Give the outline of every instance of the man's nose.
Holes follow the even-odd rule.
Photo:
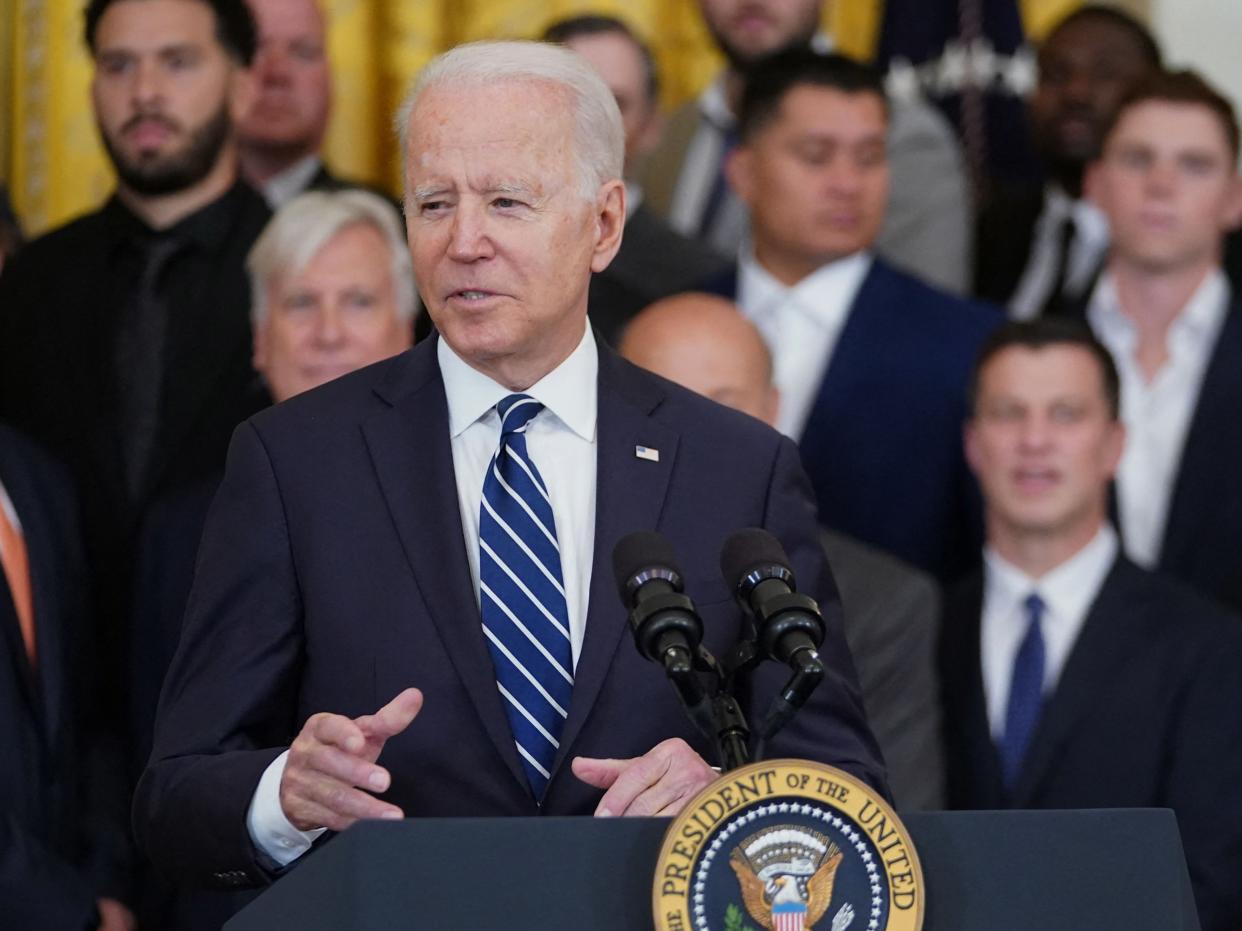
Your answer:
[[[469,262],[488,257],[494,252],[489,236],[485,207],[462,203],[454,209],[448,255],[456,261]]]

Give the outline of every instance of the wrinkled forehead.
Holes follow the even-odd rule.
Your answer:
[[[473,183],[484,176],[490,182],[561,178],[569,170],[575,156],[572,112],[568,92],[548,82],[516,81],[503,84],[451,84],[426,89],[411,112],[408,129],[410,144],[406,170],[411,189],[438,176],[469,177]]]

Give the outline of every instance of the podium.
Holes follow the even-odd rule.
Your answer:
[[[225,925],[226,931],[252,931],[296,927],[305,931],[452,928],[629,931],[652,928],[651,891],[654,865],[668,819],[512,818],[361,822],[317,849]],[[1177,825],[1170,810],[1130,810],[962,812],[909,813],[901,816],[920,855],[926,891],[925,931],[1084,931],[1118,927],[1133,931],[1199,931]]]

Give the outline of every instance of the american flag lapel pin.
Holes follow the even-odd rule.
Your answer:
[[[635,450],[635,455],[637,458],[653,462],[659,462],[660,456],[659,450],[641,445],[636,445]]]

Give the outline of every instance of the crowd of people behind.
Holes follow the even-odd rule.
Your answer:
[[[268,748],[298,746],[303,688],[342,699],[307,667],[268,695],[230,628],[210,624],[213,610],[292,611],[309,628],[322,594],[294,537],[340,540],[327,557],[365,578],[373,531],[346,514],[393,481],[390,453],[364,423],[376,476],[329,479],[319,491],[344,510],[310,518],[298,493],[316,467],[346,459],[323,425],[338,415],[318,386],[404,353],[444,372],[449,401],[436,463],[457,469],[479,442],[455,395],[491,357],[453,316],[507,307],[503,269],[552,305],[563,290],[586,307],[590,326],[555,359],[568,365],[598,343],[602,458],[607,388],[638,395],[624,360],[768,425],[801,455],[781,495],[808,496],[842,610],[830,628],[848,644],[867,721],[859,753],[821,753],[878,784],[901,809],[1168,807],[1176,812],[1204,931],[1242,929],[1242,743],[1242,369],[1242,184],[1234,107],[1196,72],[1166,68],[1157,40],[1132,16],[1105,4],[1076,7],[1042,40],[1028,118],[1044,177],[1026,186],[971,187],[952,125],[930,102],[891,99],[876,68],[833,52],[820,0],[698,0],[702,15],[727,64],[713,83],[674,114],[661,113],[656,62],[641,36],[617,17],[582,14],[547,25],[541,41],[581,55],[615,100],[622,138],[569,78],[577,172],[624,156],[603,183],[592,254],[534,231],[560,194],[505,177],[487,179],[486,218],[467,214],[455,189],[418,179],[442,152],[429,141],[471,113],[432,114],[446,88],[491,105],[479,87],[529,73],[461,64],[397,115],[410,184],[401,199],[336,176],[320,157],[333,91],[318,0],[89,0],[83,30],[94,64],[91,101],[118,188],[102,208],[24,244],[8,206],[0,210],[0,725],[10,751],[0,766],[0,925],[51,929],[216,928],[251,894],[226,890],[268,881],[346,820],[290,798],[304,761]],[[219,751],[264,750],[250,764],[207,774],[244,787],[242,808],[205,808],[246,846],[242,866],[208,844],[184,857],[167,840],[171,801],[196,781],[172,765],[205,749],[182,740],[196,687],[229,656],[250,702],[219,726]],[[565,634],[564,677],[582,683],[595,656],[582,631],[593,565],[613,547],[526,468],[549,508]],[[401,476],[401,501],[459,494],[476,601],[493,646],[486,676],[554,746],[560,746],[509,693],[488,604],[497,582],[478,561],[499,512],[449,473]],[[528,754],[511,718],[536,811],[576,814],[627,781],[598,760],[573,761],[579,793],[564,795],[552,762]],[[403,731],[423,702],[403,693],[357,732],[358,741]],[[260,599],[258,581],[225,576],[230,554],[275,578],[291,563],[289,590]],[[561,429],[596,442],[595,411],[581,422],[540,396]],[[581,450],[549,468],[532,425],[531,456],[555,489]],[[391,376],[373,389],[399,409],[419,393]],[[257,641],[260,654],[296,654],[286,630]],[[289,423],[316,434],[300,472]],[[379,795],[398,774],[375,768],[359,768]],[[592,271],[585,300],[569,277],[578,259]],[[529,225],[529,238],[493,236],[491,223]],[[301,395],[286,420],[249,418]],[[393,519],[408,559],[420,532]],[[289,527],[288,553],[266,539],[277,524]],[[505,113],[486,146],[508,146]],[[357,714],[393,698],[368,692]],[[868,766],[872,735],[887,772]],[[210,818],[186,816],[187,836]],[[391,816],[359,804],[352,816]]]

